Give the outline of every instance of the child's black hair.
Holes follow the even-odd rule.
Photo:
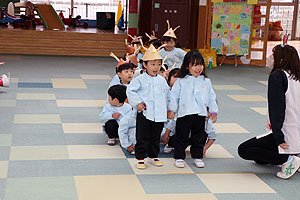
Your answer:
[[[118,67],[116,67],[116,73],[121,72],[124,70],[126,70],[136,68],[134,67],[136,66],[131,63],[125,63],[123,64]]]
[[[148,46],[152,45],[151,44],[157,49],[161,46],[161,41],[158,39],[155,39],[151,40],[149,43],[149,41],[145,44]]]
[[[177,39],[172,37],[167,36],[163,36],[161,40],[163,42],[161,43],[166,42],[172,41],[170,40],[173,39],[176,45],[176,43]]]
[[[108,95],[111,96],[112,99],[118,99],[120,103],[124,103],[127,97],[126,92],[126,86],[120,85],[113,85],[115,86],[111,86],[108,91]]]
[[[189,64],[192,63],[194,65],[203,65],[203,70],[201,74],[202,75],[205,77],[207,77],[205,71],[205,63],[203,57],[199,51],[197,50],[190,50],[185,56],[182,65],[180,69],[180,71],[177,76],[177,77],[182,78],[184,78],[187,74],[191,73],[189,71]]]
[[[181,69],[176,68],[174,69],[172,69],[169,73],[167,81],[168,83],[169,84],[171,80],[171,77],[175,76],[175,77],[179,74],[180,70]]]
[[[160,69],[161,72],[166,72],[164,71],[166,70],[164,69],[168,70],[168,66],[169,65],[165,64],[164,65],[165,69],[163,68],[162,66]]]

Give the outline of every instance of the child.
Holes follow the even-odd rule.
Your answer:
[[[266,164],[281,165],[281,171],[277,173],[277,177],[284,179],[290,178],[300,168],[300,159],[295,155],[300,153],[300,106],[299,102],[300,96],[300,61],[297,51],[293,46],[285,45],[278,45],[273,48],[273,53],[274,63],[268,82],[268,110],[270,122],[269,127],[268,125],[269,131],[266,133],[248,140],[238,146],[238,153],[243,159],[252,160],[260,164]]]
[[[115,58],[118,62],[118,64],[116,68],[116,75],[112,80],[110,84],[110,86],[117,85],[117,84],[128,85],[130,82],[132,80],[135,69],[135,66],[130,63],[129,62],[128,60],[124,61],[122,58],[120,59],[112,53],[110,55]]]
[[[124,148],[133,155],[134,153],[135,155],[136,134],[136,120],[137,112],[136,110],[132,110],[126,114],[120,121],[119,126],[118,133],[121,145]]]
[[[159,53],[163,59],[166,55],[167,56],[167,60],[166,63],[169,67],[174,65],[174,63],[176,63],[174,67],[175,68],[180,68],[182,62],[186,53],[184,50],[175,47],[177,38],[174,32],[177,31],[175,30],[181,26],[176,27],[174,30],[171,28],[170,27],[169,21],[167,20],[168,27],[168,31],[163,35],[162,40],[162,44],[166,44],[165,48],[161,49],[159,52]]]
[[[108,101],[109,103],[105,105],[101,113],[100,114],[100,120],[104,125],[103,124],[104,131],[108,136],[109,138],[107,144],[112,146],[116,144],[116,142],[115,138],[118,138],[118,129],[119,125],[118,125],[123,116],[127,114],[128,112],[132,110],[132,108],[129,104],[125,103],[124,104],[126,97],[127,99],[126,92],[126,87],[122,85],[114,85],[109,88],[108,93]]]
[[[160,41],[159,40],[155,35],[155,32],[153,31],[151,32],[153,33],[150,37],[146,32],[145,34],[149,39],[146,44],[148,46],[150,46],[152,44],[156,49],[160,47],[161,45]]]
[[[174,152],[175,166],[180,168],[184,167],[185,150],[189,143],[189,136],[191,132],[190,138],[191,146],[191,155],[197,168],[205,166],[202,160],[204,147],[203,146],[207,138],[207,134],[205,132],[205,119],[207,116],[207,106],[211,115],[212,121],[216,123],[218,108],[216,102],[216,96],[212,88],[211,81],[206,77],[204,65],[204,59],[198,50],[192,50],[186,54],[177,80],[171,90],[171,97],[169,105],[168,118],[172,119],[175,117],[174,112],[176,112],[178,116],[176,123],[176,131],[174,145]]]
[[[136,137],[137,143],[135,147],[135,153],[137,161],[136,167],[139,169],[145,169],[146,167],[144,160],[147,156],[151,159],[151,163],[155,166],[163,166],[162,162],[158,159],[158,155],[160,148],[159,144],[160,142],[160,137],[164,124],[167,120],[167,106],[170,91],[165,79],[162,76],[158,75],[162,63],[162,59],[153,45],[149,45],[151,46],[147,49],[143,58],[143,65],[146,69],[146,72],[140,75],[131,82],[127,89],[127,94],[130,104],[138,110],[137,118]]]
[[[136,48],[140,48],[141,44],[142,46],[141,41],[140,43],[142,37],[140,36],[136,37],[138,36],[131,36],[129,33],[128,36],[132,39],[131,44],[131,45],[135,46],[136,44]],[[140,50],[137,55],[138,66],[137,69],[142,69],[142,58],[144,55]]]
[[[176,121],[175,119],[171,119],[167,124],[165,128],[167,128],[166,129],[162,137],[162,141],[165,143],[167,143],[165,147],[164,148],[164,152],[167,153],[171,153],[174,148],[175,129],[176,125]],[[206,120],[205,127],[205,132],[206,132],[208,136],[208,139],[204,145],[203,154],[204,157],[207,150],[214,142],[216,138],[216,132],[213,126],[212,120],[208,118],[208,120]],[[171,89],[177,79],[177,76],[180,71],[179,69],[174,69],[169,72],[168,83],[170,87]]]

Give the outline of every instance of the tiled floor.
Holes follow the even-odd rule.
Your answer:
[[[195,167],[190,156],[189,147],[186,152],[185,168],[179,169],[174,166],[172,155],[163,153],[161,148],[160,156],[165,166],[157,168],[147,163],[147,170],[139,170],[135,168],[135,158],[118,145],[113,147],[105,145],[107,138],[102,131],[102,125],[99,121],[98,116],[105,102],[106,94],[111,77],[113,77],[115,61],[110,58],[43,56],[16,56],[2,55],[0,58],[7,63],[0,68],[0,73],[10,73],[12,78],[10,88],[0,88],[0,111],[1,115],[0,124],[0,200],[63,200],[124,199],[175,200],[180,199],[231,200],[244,199],[283,200],[298,199],[300,195],[299,185],[300,177],[300,172],[287,181],[276,178],[275,173],[279,170],[279,166],[261,165],[239,159],[237,152],[237,147],[241,142],[264,132],[267,112],[266,92],[269,69],[262,67],[249,66],[245,67],[222,66],[221,68],[209,69],[207,73],[211,79],[216,93],[219,107],[218,121],[215,125],[218,135],[217,140],[207,152],[204,161],[207,167],[200,169]]]

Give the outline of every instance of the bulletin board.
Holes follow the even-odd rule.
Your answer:
[[[245,2],[221,2],[219,3],[213,3],[213,16],[211,34],[211,48],[216,50],[217,54],[228,55],[249,55],[250,39],[251,32],[252,14],[252,5],[250,5]]]

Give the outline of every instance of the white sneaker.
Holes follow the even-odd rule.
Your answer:
[[[139,169],[146,169],[146,166],[144,160],[137,160],[136,167]]]
[[[175,166],[178,168],[184,168],[184,160],[182,159],[175,159]]]
[[[150,163],[153,165],[158,167],[163,166],[163,163],[157,158],[152,158],[151,160],[150,158]]]
[[[116,142],[115,138],[111,138],[110,140],[109,138],[107,144],[111,146],[115,145],[116,143]]]
[[[5,87],[9,87],[9,79],[4,73],[0,78],[0,86]]]
[[[280,172],[277,172],[277,177],[284,179],[288,179],[296,173],[294,172],[297,172],[300,166],[300,158],[296,156],[292,156],[292,158],[287,162],[282,165],[281,170]]]
[[[200,168],[204,168],[205,166],[205,165],[202,159],[194,159],[194,164],[195,162],[196,167]]]
[[[135,151],[133,151],[129,153],[132,155],[135,155]]]
[[[164,153],[171,153],[172,152],[174,148],[168,146],[168,144],[166,144],[166,146],[164,148]]]

